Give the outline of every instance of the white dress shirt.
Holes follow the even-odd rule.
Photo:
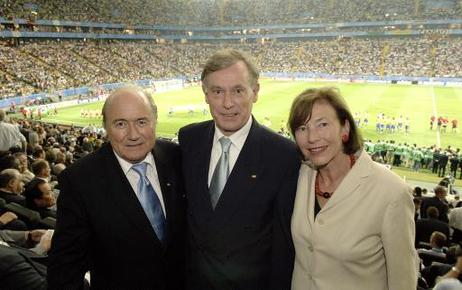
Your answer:
[[[229,171],[231,175],[231,173],[234,166],[241,151],[249,133],[252,123],[252,117],[250,116],[246,124],[240,129],[227,138],[231,139],[231,144],[229,152]],[[224,135],[215,124],[215,130],[212,147],[209,167],[208,182],[209,188],[213,173],[222,153],[222,148],[219,139],[224,136]]]
[[[17,145],[20,146],[22,142],[26,142],[26,138],[22,134],[20,131],[18,126],[13,124],[7,123],[0,121],[0,151],[6,151],[13,147]]]
[[[150,151],[143,161],[139,162],[145,162],[148,164],[146,172],[147,177],[154,189],[159,199],[165,216],[166,216],[166,212],[159,180],[155,163],[153,156]],[[139,174],[132,169],[133,164],[128,162],[122,158],[114,151],[116,157],[124,173],[137,196],[139,200],[138,184],[139,180]]]

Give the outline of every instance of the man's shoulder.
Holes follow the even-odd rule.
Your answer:
[[[65,169],[62,173],[69,173],[77,171],[78,172],[82,171],[91,172],[100,169],[104,161],[111,153],[111,148],[109,144],[104,144],[101,148],[85,156],[78,159],[71,165]]]
[[[255,130],[253,130],[254,134],[257,134],[258,139],[265,144],[271,145],[267,148],[272,148],[276,150],[286,149],[291,151],[296,152],[296,146],[294,142],[290,139],[285,137],[266,127],[256,123],[255,126]],[[252,129],[251,132],[252,134]]]
[[[164,155],[171,156],[172,154],[176,154],[180,152],[179,150],[180,150],[179,144],[178,144],[167,139],[159,138],[157,138],[155,144],[154,151],[157,151],[159,154]]]
[[[213,123],[212,119],[207,121],[197,123],[193,123],[180,128],[178,138],[180,145],[185,145],[185,143],[189,143],[190,142],[204,137],[207,133],[208,132],[212,132],[214,131],[210,131],[215,127],[213,127]]]
[[[196,123],[189,124],[181,128],[180,128],[179,132],[185,134],[196,133],[206,129],[210,127],[213,122],[213,120],[209,120],[205,121]]]

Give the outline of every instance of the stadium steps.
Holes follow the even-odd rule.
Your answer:
[[[75,54],[75,56],[81,59],[95,67],[102,71],[103,71],[107,74],[113,77],[118,77],[115,75],[111,72],[105,68],[95,63],[89,58],[83,55],[79,54],[77,50],[74,48],[70,51]]]

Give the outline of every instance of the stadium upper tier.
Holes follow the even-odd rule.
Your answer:
[[[0,0],[0,17],[13,18],[27,18],[58,20],[89,21],[136,24],[167,24],[190,25],[243,25],[266,24],[307,23],[332,22],[352,22],[359,21],[425,19],[448,19],[461,18],[461,1],[455,0],[310,0],[217,0],[213,1],[207,0],[101,0],[97,1],[87,0],[74,1],[56,0],[20,0],[14,1]]]
[[[203,63],[212,52],[223,47],[235,47],[249,52],[254,55],[263,72],[306,72],[342,75],[452,77],[462,77],[462,38],[444,38],[437,41],[424,38],[369,39],[320,40],[297,42],[278,42],[262,44],[253,43],[243,44],[230,43],[212,44],[208,43],[198,44],[156,44],[152,42],[123,42],[61,41],[33,42],[15,47],[0,45],[0,98],[68,88],[145,79],[158,79],[178,76],[195,77],[199,76]]]

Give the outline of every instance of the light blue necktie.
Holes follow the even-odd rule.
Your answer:
[[[213,173],[210,185],[210,193],[211,203],[214,210],[222,193],[228,178],[229,174],[229,149],[231,144],[231,140],[226,137],[222,137],[219,139],[222,149],[222,153]]]
[[[140,177],[138,184],[138,198],[143,208],[145,213],[149,220],[156,234],[160,241],[163,241],[165,237],[165,218],[160,201],[156,193],[148,179],[146,175],[147,165],[148,163],[145,162],[136,164],[131,167]]]

